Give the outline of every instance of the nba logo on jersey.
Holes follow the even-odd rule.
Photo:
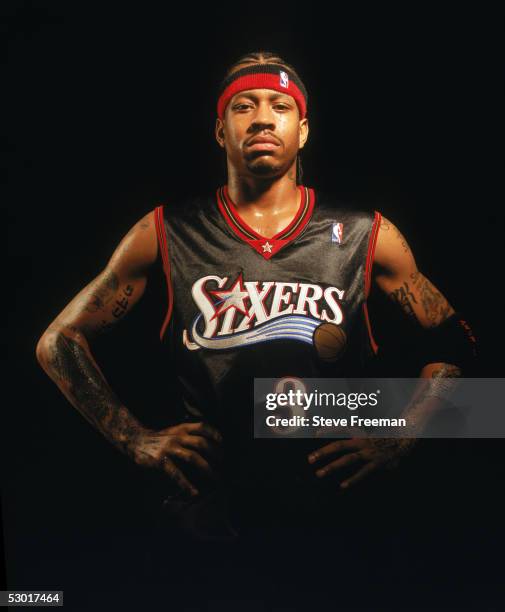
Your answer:
[[[288,88],[289,84],[289,78],[287,73],[281,70],[280,73],[280,86],[285,87],[283,88]]]
[[[333,223],[332,232],[332,236],[331,238],[333,243],[341,244],[342,243],[343,235],[343,223],[339,222],[337,223]]]

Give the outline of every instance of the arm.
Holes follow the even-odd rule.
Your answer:
[[[372,281],[378,289],[386,294],[392,302],[400,308],[406,316],[410,318],[414,324],[426,330],[430,330],[436,328],[455,314],[455,310],[442,293],[419,271],[413,254],[406,240],[397,227],[388,218],[382,217],[378,233],[372,272]],[[461,376],[461,369],[458,365],[442,362],[425,363],[419,376],[426,378],[435,377],[447,377]]]
[[[207,425],[186,423],[158,432],[147,429],[130,413],[108,384],[91,351],[92,340],[101,332],[115,325],[128,314],[144,294],[149,270],[158,257],[158,244],[153,210],[135,224],[120,242],[103,271],[75,296],[54,320],[39,340],[36,350],[37,359],[42,367],[76,409],[114,445],[141,465],[163,469],[185,492],[197,491],[169,456],[177,457],[209,473],[209,464],[196,451],[210,451],[209,441],[218,437]]]
[[[418,269],[410,247],[398,228],[388,219],[383,217],[378,233],[373,270],[373,279],[377,287],[387,295],[424,333],[418,341],[423,365],[420,374],[421,378],[437,379],[428,384],[419,385],[404,413],[410,416],[413,436],[422,429],[431,416],[445,405],[439,399],[448,398],[458,382],[450,379],[463,377],[467,368],[471,369],[476,353],[476,341],[468,324],[460,318],[446,298]]]
[[[37,359],[42,367],[76,409],[111,442],[125,453],[132,454],[139,435],[143,429],[140,424],[126,409],[106,381],[91,352],[90,343],[101,332],[118,323],[130,311],[143,295],[147,280],[147,273],[157,256],[157,242],[152,211],[136,224],[121,241],[103,271],[76,295],[54,320],[39,340],[36,350]]]
[[[416,442],[416,437],[432,416],[445,405],[439,398],[449,395],[455,382],[454,378],[462,377],[459,352],[471,354],[470,339],[467,331],[457,327],[454,308],[442,294],[418,269],[410,247],[401,233],[390,220],[383,217],[379,228],[372,271],[372,282],[424,333],[428,350],[423,349],[423,365],[419,377],[425,379],[438,379],[428,384],[420,384],[401,416],[406,417],[409,426],[407,438],[354,438],[332,442],[312,453],[307,459],[317,467],[316,475],[321,478],[337,473],[344,468],[350,468],[354,472],[342,481],[339,487],[346,489],[382,467],[395,467],[402,456],[408,453]],[[429,357],[444,354],[452,354],[455,358],[454,362]],[[454,345],[444,350],[444,343]]]

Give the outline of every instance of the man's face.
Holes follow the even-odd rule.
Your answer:
[[[308,136],[308,119],[300,120],[298,108],[293,97],[270,89],[253,89],[240,92],[233,97],[227,105],[223,122],[218,118],[216,122],[216,140],[226,151],[229,163],[241,174],[268,177],[279,175],[287,171],[293,163],[300,148],[304,146]],[[261,138],[269,139],[274,142],[253,142]]]

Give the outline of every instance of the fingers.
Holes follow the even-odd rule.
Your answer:
[[[166,431],[175,434],[195,436],[202,436],[218,444],[222,444],[222,437],[219,431],[215,428],[207,423],[201,422],[197,422],[193,423],[182,423],[165,430]]]
[[[360,449],[362,445],[361,439],[347,439],[345,440],[340,440],[332,442],[311,453],[308,457],[309,463],[315,463],[320,460],[339,453],[342,453]]]
[[[210,425],[202,422],[196,423],[187,423],[185,427],[189,435],[198,436],[202,436],[208,439],[213,441],[218,444],[221,444],[223,440],[221,434],[217,429]]]
[[[315,475],[321,478],[327,476],[327,475],[345,467],[347,467],[356,463],[363,460],[361,454],[358,452],[352,452],[354,453],[349,453],[338,459],[317,470]]]
[[[348,489],[349,487],[353,486],[360,481],[366,476],[370,473],[374,471],[375,467],[374,463],[368,463],[359,470],[354,475],[347,479],[343,481],[339,486],[344,489]]]
[[[209,476],[214,478],[214,472],[209,464],[200,454],[180,446],[171,450],[171,454],[177,458],[196,467]]]
[[[181,490],[188,494],[192,496],[198,495],[198,491],[184,475],[181,471],[168,457],[164,457],[162,461],[162,465],[163,469],[174,482],[179,486]]]
[[[180,444],[185,447],[197,450],[201,454],[208,458],[221,459],[222,457],[222,448],[203,436],[191,435],[185,435],[180,438]]]

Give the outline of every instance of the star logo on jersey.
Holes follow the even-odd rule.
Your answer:
[[[234,308],[245,315],[248,315],[248,308],[244,305],[244,300],[249,298],[249,294],[243,284],[242,272],[240,273],[232,287],[228,290],[209,290],[210,293],[218,298],[221,302],[218,309],[215,312],[212,319],[219,317],[223,313],[230,308]]]
[[[263,251],[264,252],[272,253],[272,246],[268,241],[262,245]]]
[[[343,302],[345,290],[331,285],[298,281],[284,282],[272,280],[244,280],[241,270],[233,280],[226,276],[210,275],[199,278],[193,283],[191,293],[198,310],[189,328],[183,331],[183,344],[191,351],[202,349],[225,350],[280,339],[295,340],[313,345],[315,329],[325,322],[341,325],[344,320]],[[215,287],[211,290],[207,284],[211,284]]]

